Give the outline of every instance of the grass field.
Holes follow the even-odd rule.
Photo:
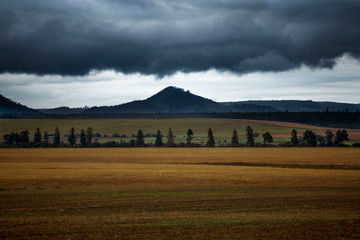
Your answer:
[[[6,133],[15,132],[19,132],[25,129],[29,129],[31,137],[35,132],[36,128],[40,128],[42,132],[47,131],[52,134],[57,126],[58,126],[62,135],[69,134],[70,128],[73,126],[78,134],[81,129],[85,129],[91,126],[95,133],[105,134],[111,136],[113,133],[124,134],[129,137],[137,132],[138,129],[142,129],[145,133],[151,133],[155,134],[158,129],[166,136],[170,127],[176,136],[176,142],[184,142],[186,133],[189,128],[193,130],[195,138],[193,142],[202,143],[206,143],[208,128],[212,128],[217,143],[227,140],[229,143],[233,129],[237,129],[241,142],[245,142],[245,128],[249,125],[253,128],[254,132],[260,133],[260,137],[255,140],[262,142],[261,134],[269,131],[274,137],[276,142],[280,142],[289,140],[291,132],[294,127],[298,132],[298,136],[302,136],[302,133],[307,129],[312,130],[318,134],[323,135],[328,128],[319,127],[293,123],[265,121],[233,119],[0,119],[0,137]],[[354,142],[360,142],[360,129],[348,129],[349,137]],[[119,139],[103,138],[99,142],[114,140],[120,141]],[[149,138],[146,142],[154,142],[154,138]],[[338,129],[332,129],[335,134]]]
[[[0,149],[0,239],[200,239],[360,239],[360,171],[350,167],[360,166],[360,148],[272,148],[250,149],[246,148],[186,149],[158,148],[122,149]],[[254,164],[252,166],[235,166],[236,163]],[[305,164],[310,168],[302,168]]]

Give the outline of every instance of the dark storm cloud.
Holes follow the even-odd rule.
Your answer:
[[[242,73],[260,71],[284,71],[298,67],[303,64],[312,67],[332,67],[336,58],[346,53],[356,58],[360,57],[360,0],[296,0],[290,1],[270,0],[176,1],[154,0],[56,0],[47,1],[33,0],[2,0],[0,4],[0,72],[73,75],[83,75],[92,70],[114,69],[126,73],[137,72],[162,76],[179,71],[188,72],[215,69]]]

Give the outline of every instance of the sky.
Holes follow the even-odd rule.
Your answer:
[[[360,103],[360,0],[294,0],[290,1],[270,0],[186,0],[182,1],[162,0],[2,0],[0,6],[0,94],[33,108],[49,108],[61,106],[79,107],[88,106],[116,105],[130,101],[144,99],[169,86],[177,86],[198,95],[218,101],[262,100],[269,99],[273,100],[290,99]]]

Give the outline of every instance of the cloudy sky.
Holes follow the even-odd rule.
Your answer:
[[[186,0],[182,1],[160,0],[1,0],[0,7],[0,94],[34,108],[42,108],[62,106],[75,106],[113,105],[148,97],[169,85],[184,88],[196,94],[219,101],[231,101],[253,99],[309,99],[360,103],[360,0],[294,0],[290,1],[270,0]]]

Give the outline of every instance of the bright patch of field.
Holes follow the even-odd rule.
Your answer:
[[[293,148],[157,148],[154,147],[150,148],[47,148],[35,148],[31,149],[17,148],[6,148],[0,149],[0,164],[7,163],[72,163],[120,163],[143,164],[167,164],[198,163],[236,162],[257,163],[292,164],[309,164],[320,165],[324,164],[355,165],[360,165],[360,149],[358,148]]]
[[[193,148],[148,148],[80,149],[65,148],[61,149],[0,149],[0,239],[218,239],[360,239],[360,170],[284,168],[283,164],[309,164],[313,166],[335,165],[348,166],[360,165],[360,149],[354,148]],[[256,166],[203,165],[204,162],[224,164],[238,162],[261,164]],[[263,163],[274,164],[279,167],[262,167]]]
[[[36,128],[40,128],[42,132],[47,131],[52,134],[57,126],[58,126],[62,135],[69,134],[70,128],[73,126],[78,134],[81,129],[85,129],[91,126],[95,133],[105,134],[111,136],[113,133],[124,134],[129,137],[136,133],[138,129],[142,129],[145,133],[151,133],[155,134],[158,129],[166,136],[169,128],[172,128],[174,134],[177,135],[176,142],[184,142],[186,133],[189,128],[193,130],[195,138],[194,141],[199,143],[202,142],[206,143],[206,139],[208,128],[212,128],[216,142],[227,140],[229,143],[233,129],[237,129],[239,136],[244,138],[245,134],[245,129],[249,124],[254,131],[260,134],[258,141],[262,142],[261,134],[268,131],[276,138],[282,138],[279,140],[289,140],[291,132],[294,127],[298,132],[298,136],[302,136],[302,133],[307,129],[312,130],[318,134],[323,135],[328,128],[319,127],[301,124],[291,123],[253,120],[231,119],[0,119],[0,136],[12,132],[19,132],[25,129],[29,129],[31,137],[35,132]],[[349,138],[353,140],[360,140],[360,129],[348,129]],[[334,133],[338,129],[332,129]],[[106,141],[109,139],[104,139],[100,141]]]

